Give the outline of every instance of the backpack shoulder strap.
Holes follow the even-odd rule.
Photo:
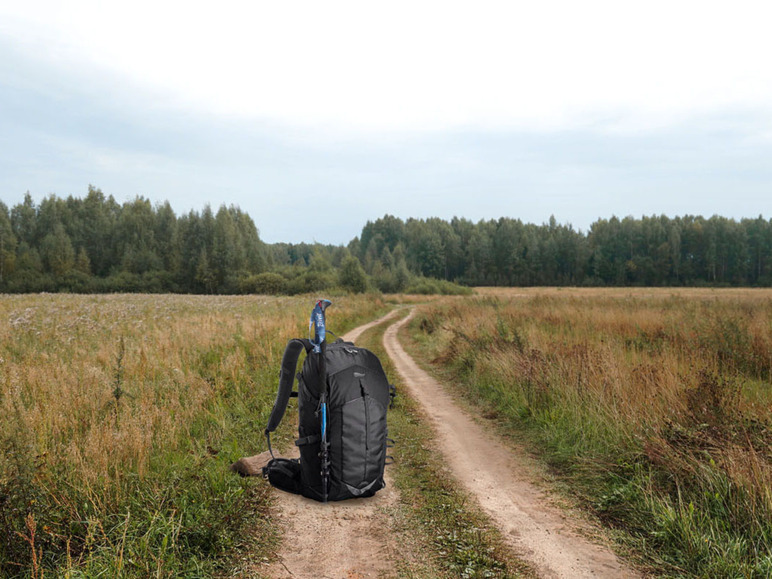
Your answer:
[[[265,432],[267,438],[269,451],[273,457],[270,441],[270,433],[276,430],[280,423],[285,413],[292,391],[298,359],[302,350],[308,352],[312,347],[310,341],[305,339],[293,339],[288,342],[282,359],[278,391],[268,423]]]

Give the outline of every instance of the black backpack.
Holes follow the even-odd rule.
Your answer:
[[[340,339],[328,345],[325,339],[325,310],[331,303],[327,300],[320,300],[313,309],[310,326],[315,328],[315,339],[291,339],[283,355],[277,397],[265,431],[272,459],[263,470],[263,475],[277,488],[323,502],[371,496],[386,485],[383,478],[387,447],[387,411],[394,396],[394,387],[390,385],[379,360],[372,352]],[[295,442],[300,452],[300,459],[275,458],[271,449],[270,434],[279,426],[291,397],[298,397],[299,423],[299,437]],[[303,350],[307,354],[299,375],[297,392],[292,390],[298,358]]]

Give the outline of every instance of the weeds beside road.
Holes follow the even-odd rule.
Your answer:
[[[434,366],[489,418],[494,419],[505,432],[529,439],[582,503],[608,525],[622,531],[626,541],[640,551],[651,568],[675,576],[766,577],[772,575],[772,421],[770,415],[772,360],[772,293],[762,291],[668,290],[500,290],[481,297],[430,304],[415,319],[411,330],[424,359],[434,360]]]
[[[244,541],[255,542],[268,555],[276,538],[265,510],[269,499],[268,488],[234,476],[227,466],[238,458],[264,449],[263,430],[275,396],[281,356],[288,339],[303,334],[312,298],[292,298],[149,295],[44,295],[4,296],[0,305],[0,514],[0,575],[10,577],[77,576],[166,577],[216,575],[232,562],[222,557],[236,552]],[[382,299],[371,296],[337,298],[333,328],[341,333],[385,311]],[[287,427],[278,436],[292,436]]]

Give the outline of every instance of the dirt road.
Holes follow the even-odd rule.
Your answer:
[[[261,575],[278,579],[290,578],[301,579],[360,579],[392,576],[394,569],[394,555],[389,551],[396,548],[394,538],[390,536],[391,524],[391,511],[398,498],[387,469],[385,474],[386,488],[378,492],[374,497],[323,504],[300,496],[276,491],[277,501],[273,515],[280,522],[284,539],[279,560],[267,568],[259,569]],[[342,337],[347,341],[354,341],[366,330],[396,315],[397,311],[392,311],[387,316],[354,329]]]
[[[581,578],[586,577],[622,578],[639,576],[622,564],[612,552],[592,543],[574,531],[577,523],[566,520],[564,513],[548,505],[548,501],[542,492],[523,476],[514,453],[486,431],[457,406],[439,383],[421,369],[402,347],[397,336],[399,330],[413,316],[411,315],[388,328],[384,336],[384,345],[402,379],[402,383],[421,404],[429,417],[438,436],[438,443],[452,472],[461,484],[472,494],[502,532],[509,545],[524,559],[532,563],[541,577]]]
[[[384,344],[402,379],[403,386],[422,404],[438,436],[438,443],[455,477],[476,499],[498,527],[516,554],[533,564],[542,578],[621,578],[638,576],[620,563],[613,553],[592,543],[574,531],[578,523],[567,521],[563,512],[549,506],[545,496],[522,475],[517,456],[464,413],[437,382],[417,366],[398,341],[397,333],[413,314],[388,328],[384,336]],[[323,504],[295,495],[278,492],[274,516],[282,526],[284,540],[279,561],[258,571],[261,575],[273,578],[334,579],[358,579],[393,576],[399,540],[392,536],[392,516],[398,497],[386,470],[387,487],[372,498]],[[395,311],[382,318],[351,331],[343,339],[354,341],[364,331],[396,315]]]

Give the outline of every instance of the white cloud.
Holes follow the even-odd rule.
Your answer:
[[[26,50],[68,66],[93,66],[165,94],[169,105],[222,115],[346,129],[417,129],[473,126],[551,128],[606,123],[611,113],[619,126],[665,123],[729,106],[768,107],[772,97],[772,69],[764,60],[772,51],[772,37],[766,28],[772,13],[765,2],[652,1],[644,3],[610,1],[474,2],[228,2],[224,3],[139,1],[123,3],[83,1],[6,3],[0,10],[3,34],[14,38]]]
[[[178,214],[210,204],[237,203],[251,215],[268,241],[347,242],[370,220],[382,215],[493,218],[506,215],[541,224],[551,215],[585,229],[598,216],[659,213],[752,216],[764,212],[771,176],[769,165],[772,129],[772,69],[764,60],[772,51],[765,5],[741,0],[725,7],[703,2],[617,2],[443,3],[237,2],[210,4],[137,0],[129,5],[100,2],[0,2],[0,120],[6,130],[0,137],[0,194],[20,196],[29,189],[33,195],[84,193],[89,182],[122,201],[139,194],[157,201],[169,200]],[[318,200],[314,211],[297,211]]]

